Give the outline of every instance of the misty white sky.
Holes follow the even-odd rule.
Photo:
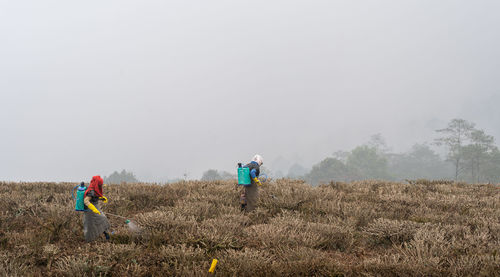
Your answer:
[[[234,170],[236,162],[246,162],[256,153],[262,154],[268,167],[280,156],[309,166],[340,149],[349,149],[367,141],[374,133],[381,133],[395,151],[406,151],[412,144],[433,140],[435,129],[444,127],[451,118],[464,117],[500,139],[500,1],[419,0],[365,1],[292,1],[288,0],[262,1],[21,1],[0,0],[0,180],[88,181],[94,174],[108,175],[115,170],[132,170],[140,179],[152,181],[171,179],[188,172],[190,178],[199,178],[205,169]]]

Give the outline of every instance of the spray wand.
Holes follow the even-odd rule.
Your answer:
[[[141,230],[141,228],[129,219],[126,219],[128,218],[122,216],[109,213],[105,213],[105,215],[110,215],[118,218],[125,219],[125,223],[129,229],[130,230],[136,232],[140,232]]]
[[[125,217],[118,215],[112,214],[107,212],[104,214],[109,215],[120,218],[127,220],[125,222],[125,224],[129,224],[130,222],[130,220]]]
[[[130,220],[123,216],[110,213],[107,212],[104,214],[109,215],[125,219],[125,223],[129,223],[130,221]]]
[[[259,179],[261,182],[262,183],[266,183],[268,181],[268,177],[267,174],[261,173],[259,177]],[[269,194],[269,195],[273,200],[277,200],[277,197],[275,195]],[[264,191],[265,192],[266,192],[262,187],[261,185],[260,188],[260,189]]]

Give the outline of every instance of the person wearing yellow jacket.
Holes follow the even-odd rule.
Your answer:
[[[109,233],[107,232],[110,227],[109,221],[105,215],[101,212],[99,208],[98,201],[101,200],[105,203],[107,202],[107,198],[103,194],[103,179],[99,176],[94,176],[91,181],[89,186],[85,192],[84,197],[85,211],[83,219],[84,233],[85,241],[90,242],[98,238],[103,233],[108,241],[110,238]]]

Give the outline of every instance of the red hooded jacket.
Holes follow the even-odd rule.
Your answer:
[[[84,195],[84,197],[86,197],[88,192],[94,190],[95,194],[99,197],[103,197],[103,193],[102,189],[103,183],[103,179],[99,176],[94,176],[91,181],[89,186],[85,192]]]

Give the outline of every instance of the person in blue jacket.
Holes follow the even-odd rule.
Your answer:
[[[248,167],[250,170],[251,181],[251,185],[245,187],[241,193],[240,198],[241,210],[246,212],[253,211],[257,207],[258,195],[258,186],[262,185],[258,178],[260,173],[260,167],[263,163],[263,158],[259,155],[255,155],[250,163],[247,164],[243,167]]]

